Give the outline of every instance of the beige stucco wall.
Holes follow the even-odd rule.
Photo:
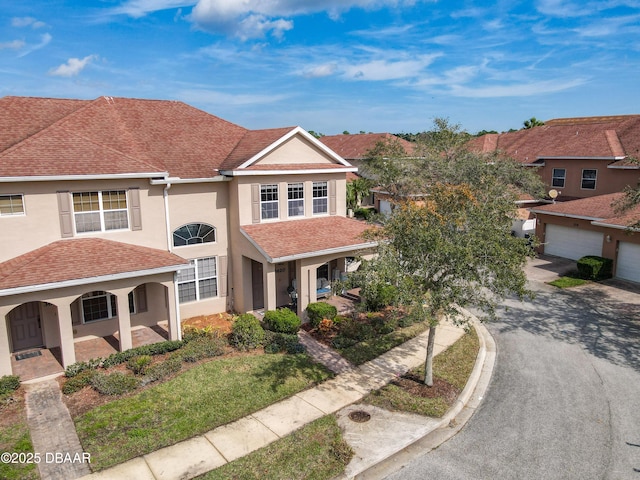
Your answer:
[[[584,198],[618,192],[622,191],[626,185],[635,187],[640,179],[640,170],[634,169],[628,170],[607,168],[612,160],[579,160],[575,159],[557,160],[547,160],[544,167],[539,171],[542,179],[549,189],[553,188],[561,192],[561,197]],[[582,169],[597,169],[596,189],[592,190],[581,188]],[[553,168],[561,168],[566,170],[565,187],[552,187]]]
[[[280,145],[267,156],[256,163],[256,165],[289,164],[305,164],[312,163],[316,164],[327,163],[325,164],[336,163],[331,159],[321,150],[306,139],[298,135],[296,135]]]
[[[237,215],[239,225],[247,225],[252,224],[251,184],[276,184],[280,187],[278,191],[279,205],[279,218],[269,222],[290,220],[294,221],[306,218],[313,218],[320,215],[313,215],[312,206],[313,206],[312,197],[313,182],[336,180],[336,216],[346,216],[346,175],[342,173],[328,173],[326,174],[288,175],[276,176],[244,176],[234,178],[230,191],[233,198],[231,215]],[[287,187],[289,183],[304,183],[304,198],[305,216],[289,218],[287,206]]]
[[[166,249],[166,234],[164,218],[164,211],[161,186],[150,186],[149,181],[144,179],[132,179],[130,180],[95,181],[37,182],[0,183],[0,194],[20,194],[24,195],[25,215],[0,217],[0,262],[28,252],[55,241],[62,240],[57,195],[57,191],[84,192],[102,190],[127,190],[131,188],[139,188],[142,223],[142,230],[136,231],[129,230],[77,234],[75,238],[97,237],[155,248]]]

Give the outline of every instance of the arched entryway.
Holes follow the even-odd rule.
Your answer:
[[[15,308],[7,315],[11,340],[11,347],[13,352],[44,346],[41,316],[41,302],[34,301],[22,304]]]

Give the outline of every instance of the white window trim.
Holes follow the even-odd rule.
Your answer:
[[[554,188],[563,188],[565,187],[566,179],[566,169],[564,168],[554,168],[552,171],[552,179],[551,186]],[[558,176],[555,175],[556,170],[564,170],[564,175],[563,173],[562,177]],[[562,185],[554,185],[554,181],[557,179],[560,180],[561,178],[562,182]]]
[[[597,187],[597,172],[598,170],[594,168],[591,168],[587,169],[582,169],[581,180],[581,190],[584,190],[595,191]],[[585,171],[594,171],[595,173],[595,178],[591,179],[585,179],[584,174]],[[583,187],[584,181],[584,180],[588,180],[589,181],[593,180],[594,184],[594,188],[587,188]]]
[[[329,215],[329,181],[314,181],[312,184],[312,215],[317,216],[322,216]],[[316,197],[314,194],[314,185],[322,183],[326,184],[325,185],[326,191],[327,192],[326,196]],[[326,211],[317,213],[313,211],[315,208],[315,199],[326,199]]]
[[[71,204],[73,212],[73,226],[75,235],[87,235],[99,233],[105,233],[131,230],[131,222],[129,208],[128,190],[116,189],[114,190],[98,190],[98,204],[99,210],[84,212],[76,212],[73,197],[74,194],[92,193],[95,191],[80,191],[72,193]],[[99,213],[100,225],[100,230],[96,230],[84,232],[78,232],[77,230],[76,215],[88,214],[90,213]],[[102,199],[103,192],[110,192],[113,191],[124,191],[125,193],[126,208],[112,209],[106,211],[103,207],[103,197]],[[126,211],[127,217],[127,228],[111,229],[107,230],[105,227],[105,221],[104,216],[105,212],[118,212],[121,211]]]
[[[218,235],[217,228],[210,224],[205,222],[192,222],[183,225],[173,230],[171,238],[172,238],[172,243],[174,248],[178,248],[191,247],[197,245],[216,244],[218,239]],[[195,225],[193,224],[206,225],[212,228],[213,232],[214,240],[209,242],[196,243],[183,245],[175,245],[175,241],[174,236],[179,229],[189,225]],[[190,237],[193,238],[195,237]]]
[[[278,221],[280,218],[280,207],[279,203],[280,199],[280,189],[278,183],[271,183],[267,184],[260,184],[260,189],[259,193],[260,197],[260,222],[267,222]],[[276,217],[270,218],[264,218],[262,215],[263,211],[262,206],[267,204],[275,204],[277,208],[277,213]],[[263,187],[276,187],[276,199],[274,200],[263,201],[262,199]]]
[[[116,297],[109,292],[105,292],[100,295],[93,295],[89,297],[81,296],[81,303],[80,307],[82,316],[82,324],[90,324],[106,320],[109,320],[117,317],[117,311],[114,315],[112,304],[112,297]],[[102,318],[93,320],[86,320],[85,318],[84,301],[94,298],[98,298],[101,297],[105,297],[107,302],[107,309],[108,315],[106,318]],[[116,299],[116,311],[117,309],[117,297]]]
[[[288,218],[301,218],[305,217],[305,186],[303,182],[295,182],[287,184],[287,214]],[[289,188],[293,185],[300,186],[302,190],[302,198],[290,199],[289,196]],[[289,208],[292,202],[299,202],[302,201],[302,213],[298,215],[289,215],[290,208]]]
[[[218,256],[213,256],[211,257],[204,257],[190,260],[191,268],[194,268],[194,278],[189,280],[177,281],[178,288],[181,285],[191,283],[195,283],[195,292],[196,296],[195,300],[190,300],[182,302],[178,299],[179,303],[182,304],[197,302],[214,298],[219,298],[220,294],[219,277],[219,263]],[[200,278],[198,270],[198,262],[206,259],[214,259],[216,272],[215,276],[204,277]],[[200,297],[200,291],[199,284],[201,280],[206,280],[213,279],[216,278],[216,295],[202,299]]]
[[[10,193],[6,194],[0,194],[0,197],[20,197],[20,199],[22,206],[22,212],[14,213],[0,213],[0,217],[15,217],[26,216],[26,208],[24,200],[24,194],[14,193]]]

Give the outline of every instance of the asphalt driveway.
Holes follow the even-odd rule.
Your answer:
[[[543,283],[573,267],[573,263],[546,257],[531,263],[527,270],[531,288],[537,293],[531,301],[508,300],[498,322],[487,325],[497,341],[498,355],[494,376],[483,404],[461,432],[436,450],[416,459],[389,478],[400,479],[627,479],[640,480],[640,441],[640,289],[637,285],[614,281],[561,291]]]

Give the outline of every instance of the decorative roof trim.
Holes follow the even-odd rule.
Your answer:
[[[541,160],[547,159],[550,160],[595,160],[612,161],[616,161],[623,160],[627,157],[625,156],[599,157],[594,157],[586,156],[582,157],[578,156],[538,156],[537,158]]]
[[[104,275],[95,277],[81,278],[56,282],[3,289],[0,289],[0,297],[36,292],[98,283],[145,276],[172,272],[176,272],[183,268],[190,267],[189,263],[162,267],[131,272],[124,272],[116,274]]]
[[[336,167],[338,168],[322,169],[306,169],[284,170],[225,170],[221,171],[222,174],[229,177],[246,176],[282,175],[318,174],[327,173],[346,173],[351,172],[356,173],[359,169],[356,167]]]
[[[227,182],[232,180],[227,176],[217,175],[213,177],[199,178],[191,178],[169,177],[161,179],[154,178],[150,180],[151,185],[183,184],[202,183],[206,183]]]
[[[632,231],[635,232],[639,232],[640,228],[634,228],[627,226],[623,225],[613,224],[607,223],[603,221],[594,221],[590,223],[595,226],[599,226],[609,228]]]
[[[571,214],[556,212],[554,212],[532,208],[530,210],[532,213],[548,215],[563,217],[573,218],[578,219],[592,221],[599,221],[604,219],[600,217],[592,217],[580,215]]]
[[[298,126],[293,129],[288,133],[253,156],[238,167],[240,170],[248,167],[262,158],[271,152],[294,136],[299,134],[309,141],[315,146],[327,154],[336,161],[345,166],[351,166],[348,162],[334,152],[302,128]]]

